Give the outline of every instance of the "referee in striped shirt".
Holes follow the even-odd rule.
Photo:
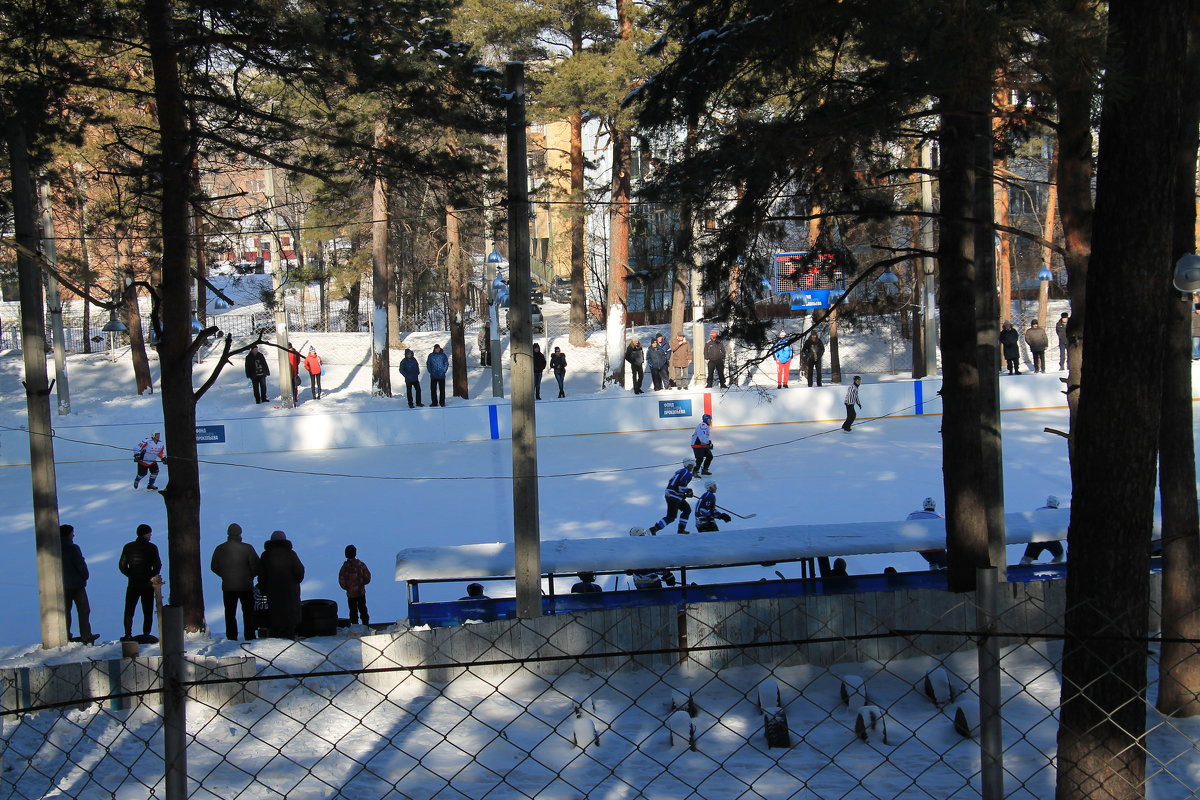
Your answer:
[[[841,428],[846,432],[850,432],[852,425],[856,418],[856,412],[855,407],[862,408],[858,395],[861,382],[861,376],[855,376],[851,385],[848,389],[845,397],[846,419]]]

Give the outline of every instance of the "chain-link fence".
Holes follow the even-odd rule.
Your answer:
[[[385,798],[906,798],[1048,798],[1054,793],[1064,587],[1061,581],[1036,581],[978,595],[917,590],[650,606],[369,635],[249,642],[241,659],[135,659],[4,673],[4,797]],[[1149,707],[1147,794],[1158,799],[1197,796],[1197,727],[1192,721],[1158,717]],[[1147,661],[1155,668],[1158,650],[1150,641]],[[161,703],[186,692],[187,703]]]

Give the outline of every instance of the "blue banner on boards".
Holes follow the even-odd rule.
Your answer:
[[[208,425],[206,426],[195,426],[196,443],[204,443],[225,443],[225,425]]]
[[[687,417],[692,415],[692,401],[689,399],[681,399],[679,400],[673,400],[659,401],[659,418]]]

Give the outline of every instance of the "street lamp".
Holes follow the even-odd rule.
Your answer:
[[[1173,284],[1177,290],[1185,294],[1184,299],[1190,299],[1190,295],[1200,289],[1200,256],[1190,253],[1182,256],[1176,261],[1173,277]]]
[[[110,357],[110,361],[116,362],[115,345],[115,334],[120,333],[128,332],[128,327],[123,323],[116,319],[115,309],[110,309],[110,320],[102,327],[102,331],[108,334]]]
[[[1043,264],[1041,269],[1036,276],[1039,283],[1038,308],[1038,322],[1040,327],[1045,328],[1046,323],[1048,300],[1048,293],[1050,282],[1054,279],[1054,275],[1047,265]]]
[[[880,287],[884,293],[889,295],[894,294],[898,291],[900,280],[898,276],[894,273],[889,265],[881,275],[875,281],[876,285]]]

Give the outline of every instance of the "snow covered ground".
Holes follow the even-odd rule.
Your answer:
[[[413,753],[428,753],[427,765],[461,776],[441,793],[420,785],[421,770],[394,796],[483,797],[496,767],[534,749],[546,782],[529,796],[585,797],[571,786],[595,786],[594,797],[686,797],[676,776],[712,773],[714,782],[693,797],[738,796],[729,772],[743,773],[762,796],[801,797],[805,781],[816,796],[966,797],[979,760],[976,744],[954,739],[944,716],[911,688],[936,661],[919,659],[887,665],[846,665],[838,670],[782,669],[791,729],[804,732],[804,742],[781,757],[750,736],[759,718],[746,693],[763,675],[750,667],[707,682],[699,725],[707,743],[698,753],[671,752],[659,709],[623,701],[628,693],[668,703],[664,678],[649,674],[614,687],[583,675],[565,675],[517,718],[485,680],[459,680],[441,696],[422,681],[405,683],[381,708],[377,694],[343,690],[332,704],[324,698],[343,683],[325,678],[299,691],[291,683],[261,686],[262,699],[215,715],[197,708],[188,730],[207,745],[191,756],[197,774],[209,776],[199,797],[332,797],[331,785],[342,785],[345,797],[383,797],[389,790],[374,776],[412,769]],[[285,530],[307,568],[303,597],[344,599],[335,582],[344,547],[352,542],[376,575],[367,592],[373,622],[404,617],[404,587],[391,580],[396,552],[406,547],[503,541],[511,539],[510,445],[499,441],[242,455],[208,460],[202,467],[204,561],[235,520],[257,546],[275,529]],[[721,504],[757,518],[722,528],[899,520],[931,495],[942,508],[939,416],[862,421],[849,436],[830,423],[715,428]],[[99,646],[39,650],[29,469],[0,467],[0,539],[6,556],[0,570],[7,612],[0,617],[0,667],[118,657],[123,580],[114,562],[139,522],[152,524],[165,557],[165,513],[159,496],[131,488],[133,469],[127,454],[105,452],[90,460],[56,465],[61,520],[72,523],[92,572],[89,588]],[[538,441],[542,539],[614,537],[636,547],[625,531],[661,517],[663,484],[686,447],[686,432],[546,437]],[[82,770],[64,763],[54,785],[60,796],[146,797],[156,775],[153,759],[132,772],[121,750],[158,737],[152,714],[87,710],[29,720],[11,744],[34,748],[48,770],[72,748],[110,741]],[[1024,785],[1013,797],[1050,797],[1053,778],[1044,755],[1053,750],[1057,680],[1040,650],[1024,648],[1006,658],[1006,724],[1019,740],[1007,765]],[[1004,413],[1005,496],[1009,512],[1037,508],[1052,493],[1070,503],[1066,442],[1042,428],[1066,428],[1065,408]],[[135,396],[129,361],[98,355],[69,358],[72,413],[54,423],[132,425],[137,438],[161,427],[160,396]],[[356,364],[328,364],[325,398],[290,411],[252,403],[239,360],[201,402],[201,417],[218,418],[371,411],[403,404],[402,398],[371,397],[369,369]],[[189,637],[189,651],[213,656],[249,653],[287,674],[355,665],[355,641],[344,634],[291,647],[271,640],[239,645],[208,634]],[[838,672],[874,675],[873,692],[891,716],[899,744],[856,745],[851,712],[834,709]],[[1161,783],[1155,798],[1194,797],[1200,784],[1193,751],[1200,731],[1181,722],[1156,734],[1176,776]],[[8,428],[24,425],[20,353],[0,353],[0,417]],[[605,750],[584,755],[569,746],[571,698],[590,694]],[[921,568],[916,554],[850,557],[851,572]],[[211,630],[222,631],[219,582],[207,573],[204,593]],[[566,404],[595,390],[596,370],[568,373]],[[481,754],[462,770],[439,747],[452,727],[459,736],[453,745]],[[325,738],[297,735],[296,719],[351,726]],[[451,599],[463,593],[461,584],[423,586],[422,599]],[[471,373],[472,397],[481,404],[490,396],[488,375],[476,367]],[[478,720],[508,715],[508,745]],[[603,347],[567,351],[572,364],[594,364]],[[973,674],[973,654],[947,661],[966,680]],[[414,334],[409,340],[422,353],[445,334]],[[853,794],[863,775],[875,776],[873,794]],[[405,753],[395,751],[396,729],[407,727]],[[612,780],[614,758],[629,766],[621,781]],[[512,592],[498,581],[487,588],[493,596]],[[290,764],[312,769],[322,780],[306,778]],[[437,411],[414,411],[413,424]],[[352,723],[373,716],[370,730]],[[271,756],[287,749],[287,764]],[[870,375],[862,395],[869,406]]]

